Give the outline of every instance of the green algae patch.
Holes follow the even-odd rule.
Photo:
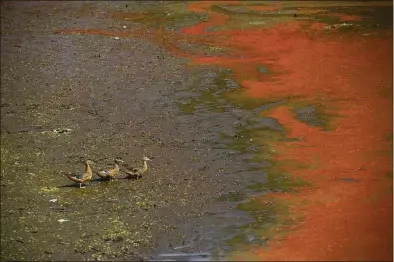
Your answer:
[[[200,39],[192,37],[187,37],[183,39],[176,40],[177,44],[183,53],[190,55],[197,56],[222,56],[224,55],[229,56],[235,53],[234,48],[227,46],[219,46],[215,43],[215,39],[210,37]]]
[[[277,131],[270,130],[269,127],[251,130],[246,126],[241,126],[237,127],[238,131],[233,137],[225,134],[221,134],[223,138],[232,139],[228,144],[229,149],[238,151],[241,153],[256,153],[256,155],[264,155],[263,160],[271,159],[277,154],[274,147],[269,145],[268,141],[279,141],[283,136]],[[255,150],[255,146],[259,147],[258,153],[254,152]],[[256,157],[252,161],[257,161]]]
[[[370,3],[363,6],[363,4],[358,4],[356,10],[353,4],[349,3],[343,4],[339,3],[334,5],[330,2],[317,4],[313,3],[281,3],[280,6],[275,4],[256,4],[245,2],[238,4],[216,4],[211,6],[210,10],[216,13],[228,16],[229,20],[226,24],[212,27],[209,31],[224,31],[233,29],[262,28],[267,28],[272,27],[279,23],[294,21],[303,21],[308,22],[313,21],[321,23],[326,25],[326,30],[330,32],[341,33],[349,33],[379,28],[388,29],[392,28],[392,7],[388,3],[384,4],[380,3]]]
[[[207,86],[202,87],[202,79],[197,79],[193,85],[194,86],[180,91],[190,91],[191,88],[199,93],[198,97],[189,98],[187,101],[177,103],[179,107],[184,113],[193,113],[203,108],[206,109],[211,109],[217,112],[221,112],[225,111],[229,108],[234,107],[250,111],[258,109],[265,110],[275,106],[290,98],[250,98],[247,94],[244,88],[240,86],[237,82],[233,80],[232,72],[227,70],[219,70],[212,83]]]
[[[312,185],[310,182],[300,178],[292,176],[280,170],[271,169],[265,172],[267,177],[266,182],[262,183],[260,182],[249,185],[248,188],[253,190],[257,192],[296,192],[300,188],[308,187]]]
[[[233,137],[223,134],[223,138],[227,139],[229,149],[238,151],[240,154],[253,153],[255,156],[247,160],[252,163],[259,164],[265,163],[260,167],[254,167],[253,170],[260,170],[265,179],[263,182],[253,182],[246,187],[258,194],[275,193],[294,193],[299,191],[300,189],[312,186],[310,182],[301,178],[292,176],[291,170],[300,170],[312,168],[310,165],[289,159],[280,160],[276,160],[278,153],[275,148],[274,144],[281,142],[292,143],[287,137],[286,131],[280,124],[270,120],[262,127],[256,127],[256,123],[266,118],[253,116],[246,121],[246,124],[236,128],[237,132]],[[283,201],[275,201],[265,197],[260,197],[257,195],[253,198],[243,196],[239,197],[242,194],[238,193],[220,197],[221,199],[234,202],[238,201],[247,200],[238,205],[237,209],[247,212],[253,218],[253,222],[240,228],[240,232],[227,241],[227,244],[235,250],[241,250],[255,246],[268,245],[269,241],[275,238],[279,238],[284,236],[303,219],[300,217],[296,217],[290,213],[289,208],[290,204]]]
[[[236,127],[236,133],[233,137],[222,133],[223,138],[227,139],[228,143],[228,147],[233,150],[237,150],[241,153],[255,153],[255,158],[251,161],[258,162],[260,156],[264,156],[263,159],[266,160],[268,159],[273,160],[277,153],[275,148],[271,143],[281,141],[286,141],[287,138],[285,129],[278,123],[274,121],[268,121],[265,123],[263,122],[264,118],[260,117],[254,117],[254,116],[247,121],[245,125],[241,125]],[[256,146],[260,148],[256,152]],[[251,151],[252,147],[254,149]]]
[[[227,240],[227,244],[231,246],[235,250],[242,250],[247,245],[248,249],[254,247],[268,246],[269,241],[286,236],[291,229],[298,224],[302,217],[296,217],[290,211],[290,204],[285,201],[276,201],[268,197],[264,197],[260,198],[256,197],[249,200],[238,205],[237,209],[248,213],[252,217],[254,218],[254,221],[240,228],[240,233]]]
[[[284,98],[277,98],[273,97],[267,98],[250,98],[244,89],[236,89],[230,91],[223,94],[226,99],[234,106],[244,109],[249,110],[254,110],[265,105],[269,105],[281,102]]]
[[[228,20],[226,24],[212,27],[208,30],[212,32],[223,31],[234,29],[263,28],[266,28],[274,26],[279,23],[281,23],[289,21],[294,20],[294,12],[273,11],[269,12],[263,12],[250,9],[248,5],[240,4],[241,5],[232,6],[223,4],[223,5],[211,5],[211,11],[216,13],[225,15],[229,17],[229,22]]]
[[[40,187],[40,192],[47,193],[52,192],[56,192],[60,190],[56,187],[42,187],[41,189]]]
[[[192,12],[187,10],[187,3],[175,2],[168,2],[163,4],[162,4],[148,8],[143,12],[135,13],[119,12],[113,14],[113,18],[116,19],[133,22],[158,28],[162,27],[171,30],[177,30],[187,26],[191,26],[199,22],[207,21],[208,15]]]
[[[304,187],[311,186],[309,182],[302,179],[293,177],[292,175],[284,170],[297,170],[311,168],[309,165],[291,160],[275,160],[277,153],[274,146],[271,146],[273,142],[283,141],[287,137],[283,133],[268,128],[256,129],[248,129],[248,126],[243,126],[238,128],[239,130],[228,146],[230,149],[239,151],[242,153],[251,153],[250,148],[257,149],[255,156],[247,161],[258,163],[264,162],[269,165],[257,169],[262,171],[262,175],[266,175],[266,181],[252,184],[248,186],[249,189],[253,189],[257,192],[293,192],[300,188]],[[226,137],[230,136],[222,135]]]
[[[327,9],[327,13],[322,14],[316,18],[332,26],[337,26],[340,31],[338,32],[346,32],[362,30],[383,29],[392,29],[392,18],[393,20],[392,6],[381,6],[378,5],[374,6],[366,6],[364,7],[360,6],[356,8],[348,7],[331,7]],[[343,15],[351,17],[356,17],[359,19],[351,19],[350,21],[346,21],[346,19],[341,19]],[[340,26],[341,24],[343,25],[347,24],[349,26]]]
[[[192,99],[185,103],[177,102],[178,106],[183,113],[194,113],[196,110],[196,105],[200,104],[198,103],[200,102],[196,99]]]
[[[243,233],[242,233],[235,235],[235,236],[228,240],[227,241],[228,244],[232,246],[239,245],[243,244],[248,242],[248,238],[247,234]]]
[[[245,198],[245,194],[242,192],[230,192],[230,193],[223,195],[218,198],[219,202],[220,201],[239,202]]]
[[[310,186],[310,183],[300,178],[294,178],[290,173],[283,170],[296,170],[314,168],[313,166],[291,160],[275,160],[278,154],[273,144],[280,142],[284,142],[291,143],[295,139],[289,139],[286,134],[287,130],[277,122],[275,118],[268,117],[270,110],[279,105],[285,104],[294,108],[301,108],[309,104],[294,97],[284,98],[277,101],[265,98],[260,99],[256,98],[249,98],[243,89],[238,87],[235,81],[230,86],[231,72],[227,71],[219,71],[214,79],[212,84],[199,89],[198,80],[194,85],[193,91],[200,90],[200,96],[189,99],[186,103],[179,103],[178,106],[183,113],[195,113],[202,109],[214,111],[217,109],[225,109],[230,106],[247,111],[248,117],[244,119],[245,124],[235,126],[235,134],[221,133],[221,138],[226,144],[228,149],[236,151],[240,154],[253,154],[253,157],[245,161],[263,166],[250,168],[254,170],[260,170],[262,176],[266,176],[266,181],[257,183],[250,184],[248,188],[260,193],[273,192],[295,192],[300,188]],[[246,196],[241,192],[234,192],[219,197],[219,200],[224,201],[236,202],[241,201]],[[324,117],[320,113],[318,117]]]
[[[225,48],[216,46],[207,46],[207,50],[213,52],[221,51],[225,50]]]
[[[198,97],[189,98],[185,101],[176,103],[180,110],[185,113],[193,113],[200,110],[211,110],[215,112],[224,112],[228,106],[228,101],[226,100],[225,93],[229,92],[229,89],[234,88],[234,86],[230,87],[229,84],[229,74],[226,72],[220,72],[214,79],[213,83],[203,89],[201,86],[201,80],[197,80],[190,89],[180,90],[183,91],[188,91],[192,88],[199,93]]]
[[[324,131],[331,131],[335,130],[336,126],[335,124],[337,119],[342,117],[337,113],[338,109],[332,107],[329,109],[322,103],[318,103],[314,102],[314,103],[309,102],[300,100],[297,100],[286,103],[286,106],[290,107],[296,116],[298,120],[312,126],[320,127]]]
[[[203,91],[198,98],[193,98],[188,101],[184,103],[180,102],[179,101],[178,106],[182,112],[187,113],[193,113],[199,110],[211,110],[215,112],[223,112],[225,111],[224,106],[222,103],[218,102],[213,93],[209,91]]]

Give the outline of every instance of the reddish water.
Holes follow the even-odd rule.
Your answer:
[[[310,24],[306,27],[304,22],[281,23],[271,29],[252,29],[224,32],[230,38],[223,45],[231,45],[243,50],[244,58],[202,57],[195,59],[198,63],[219,65],[234,70],[237,79],[247,90],[251,97],[275,98],[300,96],[305,101],[318,102],[340,116],[335,122],[333,131],[327,132],[299,121],[295,117],[294,113],[286,106],[275,108],[270,114],[289,130],[291,137],[302,138],[302,142],[280,143],[276,145],[279,155],[278,160],[286,159],[295,160],[311,165],[318,164],[315,168],[299,170],[289,170],[295,176],[299,176],[312,182],[314,187],[303,190],[296,194],[276,194],[275,197],[293,202],[292,213],[305,217],[303,223],[285,238],[273,241],[268,249],[251,250],[236,254],[231,258],[243,260],[250,258],[268,260],[392,260],[392,180],[389,175],[392,171],[391,140],[392,128],[392,35],[362,35],[328,34],[318,30],[324,28],[324,24]],[[268,76],[258,73],[257,67],[265,65],[276,75]],[[204,24],[224,23],[224,17],[212,16],[210,21]],[[361,19],[357,16],[335,14],[345,21]],[[201,33],[201,24],[183,31],[187,33]],[[196,13],[201,11],[197,3],[190,6]],[[263,6],[263,10],[275,10],[277,6],[271,8]]]

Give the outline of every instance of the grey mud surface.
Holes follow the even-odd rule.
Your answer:
[[[185,114],[178,107],[178,103],[189,99],[213,84],[219,73],[217,69],[187,67],[187,61],[173,56],[143,38],[127,38],[117,39],[107,36],[69,35],[54,34],[53,30],[64,28],[94,28],[122,30],[123,22],[110,19],[107,10],[121,10],[126,2],[81,3],[77,2],[15,2],[1,2],[1,260],[126,260],[162,258],[185,260],[182,254],[199,259],[208,259],[212,255],[218,257],[228,248],[225,240],[238,232],[239,226],[249,222],[251,218],[245,213],[235,210],[236,202],[218,201],[218,197],[241,190],[251,182],[263,182],[266,176],[260,171],[254,171],[246,161],[253,156],[229,150],[223,134],[233,137],[237,127],[244,125],[251,112],[227,106],[219,113],[202,107],[191,114]],[[135,181],[120,179],[110,183],[96,180],[82,190],[77,188],[63,176],[63,172],[83,172],[83,160],[90,158],[95,161],[94,171],[113,163],[115,156],[123,157],[127,165],[141,164],[142,156],[153,157],[149,172],[143,179]],[[128,8],[143,9],[147,5],[159,4],[154,2],[130,2]],[[257,124],[278,129],[278,122],[267,120]],[[72,131],[58,134],[52,131],[58,128],[67,128]],[[136,24],[128,23],[127,28],[131,30],[137,28]],[[159,256],[163,253],[172,253],[167,256]],[[234,82],[227,87],[234,88]]]

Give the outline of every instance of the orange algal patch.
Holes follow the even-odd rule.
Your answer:
[[[281,23],[270,29],[250,29],[221,32],[229,38],[222,45],[235,47],[243,51],[243,58],[201,57],[194,60],[199,64],[214,64],[232,69],[237,80],[241,82],[251,97],[277,98],[298,97],[304,101],[318,103],[341,117],[332,121],[333,131],[325,131],[298,121],[289,107],[283,106],[271,111],[270,116],[275,118],[290,131],[289,136],[302,139],[297,142],[277,143],[278,161],[286,159],[294,160],[311,165],[318,163],[316,168],[288,170],[296,177],[300,177],[312,182],[314,186],[303,190],[296,194],[270,194],[276,198],[293,202],[291,213],[301,215],[306,219],[295,231],[283,239],[272,241],[270,248],[241,253],[232,257],[240,260],[248,258],[253,253],[263,260],[390,260],[392,255],[392,180],[386,176],[392,171],[391,153],[391,142],[387,139],[392,133],[392,98],[381,95],[382,91],[391,93],[392,85],[392,42],[391,35],[368,36],[354,35],[325,35],[320,30],[324,25],[309,24],[306,28],[303,22]],[[268,66],[273,75],[268,75],[258,72],[258,66]],[[360,19],[355,17],[341,16],[342,20]]]
[[[390,134],[391,125],[387,115],[383,117],[381,112],[389,112],[390,108],[382,106],[373,108],[366,111],[355,109],[348,111],[346,117],[339,121],[337,129],[333,132],[325,132],[307,125],[296,120],[293,114],[285,107],[278,108],[272,112],[271,116],[276,118],[287,127],[291,128],[290,137],[304,138],[303,142],[278,144],[277,147],[281,154],[279,159],[295,159],[305,162],[312,163],[314,158],[318,158],[319,168],[314,170],[291,170],[293,175],[305,178],[312,182],[318,188],[308,189],[296,195],[276,195],[280,199],[291,200],[296,197],[296,203],[302,200],[305,205],[301,207],[294,205],[292,209],[293,213],[302,214],[305,219],[303,225],[286,238],[271,244],[270,249],[257,251],[263,260],[390,260],[392,253],[392,182],[385,175],[391,171],[391,156],[387,154],[376,154],[381,150],[390,150],[389,144],[382,139],[386,135]],[[382,104],[389,105],[385,99],[381,99]],[[370,129],[373,124],[374,130]]]
[[[300,122],[287,107],[276,108],[269,115],[279,120],[290,132],[289,137],[302,138],[301,142],[280,143],[275,146],[280,155],[277,160],[290,159],[311,165],[317,160],[319,168],[300,170],[289,170],[294,175],[311,181],[317,188],[307,189],[298,194],[277,195],[278,199],[294,200],[299,203],[301,199],[307,204],[300,208],[294,205],[291,212],[304,215],[305,220],[301,227],[281,241],[273,242],[268,250],[264,249],[257,251],[262,260],[390,260],[392,253],[392,181],[386,176],[392,170],[391,155],[391,144],[386,138],[392,134],[392,98],[381,96],[382,89],[388,91],[393,88],[391,84],[392,70],[392,40],[387,37],[373,37],[365,38],[349,35],[338,36],[313,35],[295,29],[296,27],[286,25],[267,30],[248,32],[232,36],[232,42],[245,47],[246,53],[259,55],[259,59],[254,55],[249,64],[252,69],[257,61],[261,63],[273,61],[270,68],[277,73],[273,82],[263,76],[255,78],[248,75],[242,83],[251,97],[278,97],[300,96],[304,101],[319,102],[326,108],[338,108],[335,113],[339,114],[340,118],[334,121],[334,131],[327,132]],[[237,72],[235,61],[228,66]],[[235,256],[236,260],[248,257],[244,254]],[[248,64],[244,59],[242,64]]]

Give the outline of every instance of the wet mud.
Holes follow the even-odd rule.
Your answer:
[[[2,2],[1,148],[1,255],[3,260],[198,260],[391,260],[392,250],[392,4],[385,2],[366,3],[346,2],[296,2],[270,3],[226,1],[182,3],[181,2],[61,2]],[[154,157],[148,175],[141,180],[105,182],[94,180],[87,188],[79,190],[62,176],[63,172],[83,170],[82,160],[90,158],[96,162],[95,170],[112,163],[115,156],[121,156],[128,165],[140,164],[143,156]]]

